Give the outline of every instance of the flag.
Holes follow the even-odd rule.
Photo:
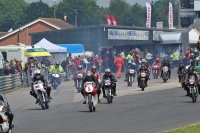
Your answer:
[[[67,20],[67,16],[64,16],[64,20],[66,21]]]
[[[151,28],[151,5],[148,3],[146,3],[147,14],[146,25],[147,28]]]
[[[114,16],[110,17],[112,18],[112,22],[114,26],[117,26],[118,24],[115,17]]]
[[[112,25],[112,23],[111,18],[109,14],[106,14],[106,17],[107,25]]]
[[[134,23],[133,22],[132,27],[134,27]]]
[[[168,19],[169,29],[173,29],[173,9],[172,4],[173,3],[169,2],[169,8]]]

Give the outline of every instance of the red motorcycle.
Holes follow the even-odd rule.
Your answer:
[[[160,69],[161,65],[160,67],[159,63],[154,63],[152,66],[152,70],[153,78],[156,79],[157,79],[160,74]]]

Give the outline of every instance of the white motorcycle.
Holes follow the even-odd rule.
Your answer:
[[[7,116],[6,117],[5,113],[7,110],[7,108],[5,102],[4,103],[1,99],[0,101],[0,133],[12,133],[12,129],[9,129],[9,120]]]
[[[35,82],[33,87],[35,92],[37,95],[37,99],[39,100],[39,104],[40,104],[43,110],[48,109],[49,109],[49,102],[50,102],[45,89],[44,90],[43,82],[39,80],[40,81],[37,81]]]
[[[60,75],[55,73],[56,74],[52,74],[52,76],[51,83],[53,88],[56,89],[57,89],[58,86],[61,81],[60,80]]]
[[[95,83],[93,82],[86,82],[84,85],[84,92],[85,96],[86,104],[90,111],[90,112],[95,111],[98,103],[98,97]]]

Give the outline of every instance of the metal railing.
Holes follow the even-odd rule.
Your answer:
[[[19,87],[20,87],[21,83],[21,78],[20,74],[14,74],[16,75],[8,76],[1,76],[0,79],[0,91],[10,90],[15,89]]]

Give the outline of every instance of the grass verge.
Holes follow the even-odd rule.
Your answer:
[[[200,124],[196,124],[194,125],[187,126],[185,127],[181,127],[177,129],[169,131],[163,132],[160,133],[200,133]]]

